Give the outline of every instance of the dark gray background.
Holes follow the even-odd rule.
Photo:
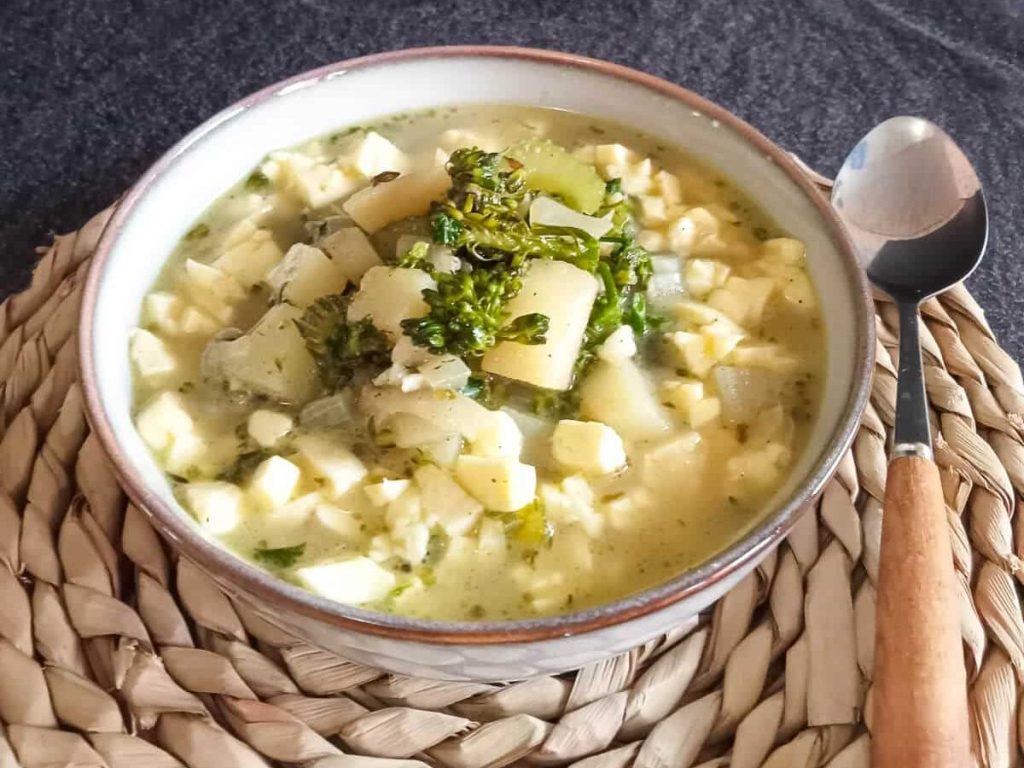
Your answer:
[[[395,48],[452,43],[501,43],[561,49],[603,58],[643,69],[691,88],[734,111],[823,172],[834,173],[846,152],[874,123],[898,113],[920,114],[940,123],[961,142],[978,167],[989,198],[993,233],[987,260],[970,282],[1004,345],[1019,359],[1024,355],[1024,264],[1020,257],[1024,220],[1024,0],[825,0],[684,3],[652,0],[450,0],[443,2],[312,0],[158,0],[127,2],[88,0],[0,0],[0,296],[23,285],[34,258],[33,248],[55,232],[70,231],[117,197],[153,160],[196,124],[248,92],[300,71],[343,58]]]

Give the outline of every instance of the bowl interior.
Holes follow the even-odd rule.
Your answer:
[[[822,299],[828,344],[826,389],[816,427],[788,480],[768,505],[775,513],[754,523],[746,539],[773,537],[792,516],[794,507],[820,488],[845,445],[863,395],[868,335],[864,285],[835,227],[831,225],[806,185],[793,180],[794,170],[784,158],[770,156],[770,145],[752,130],[695,96],[689,103],[679,98],[681,91],[653,79],[628,79],[617,68],[596,66],[570,57],[526,56],[502,52],[449,51],[395,57],[311,73],[264,92],[222,112],[188,136],[143,177],[113,221],[99,252],[107,252],[91,278],[92,300],[86,302],[84,372],[91,394],[92,415],[122,475],[151,512],[180,515],[179,521],[161,527],[173,537],[194,539],[205,534],[175,500],[167,480],[138,435],[132,423],[132,385],[126,338],[137,323],[142,300],[174,246],[204,209],[272,149],[287,147],[344,126],[367,122],[393,113],[447,105],[510,104],[542,106],[601,116],[678,146],[727,175],[787,231],[807,244],[809,267]],[[321,601],[281,582],[274,588],[321,610],[367,618],[365,612]],[[702,568],[706,571],[751,554],[741,541]],[[232,570],[258,582],[276,581],[238,560]],[[220,547],[208,539],[209,557]],[[381,621],[403,623],[390,616]]]

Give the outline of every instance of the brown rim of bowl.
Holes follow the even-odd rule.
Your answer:
[[[648,74],[616,64],[560,52],[514,47],[469,45],[407,49],[364,56],[318,68],[264,88],[216,114],[186,136],[149,168],[121,201],[102,235],[93,256],[82,299],[79,346],[82,380],[89,421],[111,459],[116,474],[131,499],[153,519],[156,529],[174,541],[180,552],[214,574],[259,600],[272,604],[284,601],[293,612],[344,629],[381,636],[436,643],[485,645],[545,640],[579,634],[642,617],[713,586],[769,551],[790,531],[804,506],[819,494],[853,439],[869,393],[874,354],[874,329],[869,289],[844,230],[833,209],[790,156],[754,128],[721,107],[684,88]],[[103,408],[96,383],[92,323],[97,295],[111,248],[136,203],[175,160],[210,132],[239,113],[284,91],[342,72],[405,61],[457,57],[515,59],[586,70],[633,83],[676,100],[725,125],[775,162],[816,207],[843,259],[847,277],[860,300],[855,350],[859,361],[842,416],[827,449],[812,466],[807,479],[776,512],[753,526],[745,536],[708,560],[661,585],[601,606],[566,615],[504,622],[452,622],[423,620],[368,611],[328,600],[281,581],[204,538],[183,514],[170,506],[135,476]]]

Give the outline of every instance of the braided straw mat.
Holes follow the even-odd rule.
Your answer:
[[[855,767],[868,765],[875,598],[887,431],[894,418],[896,321],[893,305],[877,302],[878,356],[872,398],[851,450],[819,500],[775,553],[704,616],[668,636],[567,675],[501,685],[441,682],[393,676],[335,657],[272,628],[226,597],[197,567],[172,555],[141,512],[128,503],[84,417],[76,366],[75,326],[84,270],[110,212],[106,210],[74,234],[58,237],[37,266],[30,288],[0,304],[0,768],[68,766],[231,768],[280,764],[336,768],[439,766],[567,765],[590,768]],[[1024,580],[1020,557],[1024,554],[1024,388],[1019,368],[995,341],[979,307],[962,286],[924,306],[925,370],[957,571],[975,756],[979,766],[1016,766],[1024,737],[1017,701],[1024,684],[1024,621],[1015,578]]]

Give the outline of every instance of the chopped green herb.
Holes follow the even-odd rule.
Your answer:
[[[204,238],[208,236],[210,232],[210,229],[208,225],[204,223],[198,223],[185,234],[183,239],[187,241],[196,241]]]
[[[254,552],[253,557],[259,562],[274,568],[287,568],[292,566],[303,556],[306,546],[305,542],[291,546],[272,548],[257,548]]]
[[[262,191],[266,189],[270,186],[270,180],[262,170],[255,170],[246,180],[244,186],[246,190],[254,192]]]
[[[248,480],[255,471],[258,465],[270,456],[270,452],[264,449],[259,449],[242,453],[237,456],[233,463],[224,469],[215,477],[219,480],[239,484]]]

